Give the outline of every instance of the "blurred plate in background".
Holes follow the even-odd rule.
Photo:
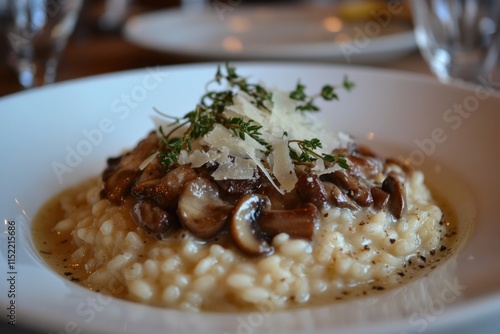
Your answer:
[[[416,50],[411,21],[401,14],[405,9],[401,7],[387,5],[370,7],[334,6],[254,6],[232,5],[213,2],[212,6],[199,10],[186,10],[180,9],[156,11],[136,16],[128,20],[124,28],[124,36],[130,41],[140,46],[162,52],[182,54],[196,57],[226,59],[242,59],[319,60],[346,63],[378,63],[393,60]]]

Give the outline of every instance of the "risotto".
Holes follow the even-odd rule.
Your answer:
[[[456,228],[445,216],[425,185],[423,173],[393,159],[382,158],[360,146],[348,135],[324,129],[307,117],[307,111],[316,110],[314,99],[304,95],[304,86],[299,83],[295,91],[285,93],[253,84],[236,75],[235,69],[227,66],[225,75],[220,67],[217,71],[215,82],[227,81],[230,89],[208,92],[194,111],[151,133],[129,152],[108,160],[108,166],[102,175],[61,193],[44,206],[35,220],[34,233],[38,248],[49,264],[64,276],[91,289],[118,297],[151,305],[196,311],[203,310],[227,311],[251,309],[270,302],[278,309],[325,304],[378,292],[398,286],[426,273],[451,254],[456,238]],[[340,87],[324,86],[320,96],[328,100],[337,98],[336,91],[342,88],[349,90],[353,85],[346,79]]]

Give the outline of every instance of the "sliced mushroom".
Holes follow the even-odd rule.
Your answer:
[[[118,167],[121,160],[122,156],[117,156],[119,157],[112,157],[107,159],[107,166],[103,172],[102,175],[102,179],[105,183],[105,181],[116,172],[117,168]]]
[[[345,208],[356,211],[361,208],[357,203],[346,195],[339,187],[332,183],[327,182],[326,181],[324,185],[326,189],[330,194],[330,201],[337,207],[341,208]]]
[[[124,168],[130,169],[137,170],[142,163],[153,153],[158,149],[160,141],[155,131],[151,131],[147,137],[139,142],[135,148],[121,156],[121,158],[116,167],[119,169]]]
[[[236,198],[238,199],[247,194],[257,192],[258,189],[261,188],[264,180],[258,176],[255,178],[238,180],[240,179],[216,180],[217,184],[220,188],[221,192],[221,197],[227,200],[235,199]]]
[[[373,177],[382,171],[382,162],[378,159],[374,157],[362,156],[353,155],[348,157],[351,163],[349,172],[356,175],[360,177],[367,178]]]
[[[323,184],[319,179],[317,175],[310,173],[302,173],[298,175],[298,180],[295,186],[300,196],[305,203],[311,203],[315,205],[319,210],[326,210],[329,206],[328,195]]]
[[[165,176],[158,180],[149,180],[136,184],[132,190],[135,195],[140,198],[146,198],[154,201],[161,207],[175,209],[179,200],[180,193],[188,182],[197,178],[198,174],[188,165],[182,165],[167,173]]]
[[[166,169],[161,163],[158,158],[159,157],[155,157],[154,159],[147,164],[144,168],[140,177],[137,182],[139,184],[146,181],[153,180],[161,179],[163,177],[167,174],[167,170]]]
[[[116,205],[121,204],[125,197],[129,194],[132,187],[140,173],[139,171],[127,169],[121,169],[114,173],[109,176],[105,182],[103,188],[101,192],[101,197],[106,198],[112,203]]]
[[[233,207],[220,199],[217,187],[210,181],[204,178],[197,178],[188,182],[185,186],[181,194],[179,199],[177,212],[179,219],[184,227],[197,237],[206,240],[215,236],[225,225],[229,221],[231,212]]]
[[[378,187],[372,187],[370,190],[371,193],[373,198],[373,206],[378,210],[383,210],[388,205],[390,197],[390,194]]]
[[[271,209],[276,210],[286,210],[298,208],[303,205],[303,201],[298,192],[296,188],[289,192],[282,194],[270,183],[266,183],[261,189],[260,193],[268,197],[271,202]]]
[[[307,203],[303,208],[288,210],[263,210],[257,221],[258,227],[269,236],[272,237],[280,233],[286,233],[293,238],[301,238],[311,240],[314,233],[315,226],[321,217],[318,209],[313,203]]]
[[[104,182],[104,186],[101,195],[102,198],[106,198],[114,204],[120,204],[126,195],[128,195],[131,188],[134,184],[141,173],[139,169],[140,164],[153,152],[158,148],[159,140],[155,132],[151,132],[148,137],[139,142],[139,144],[131,151],[119,157],[107,159],[108,165],[102,175],[102,179]]]
[[[242,197],[235,206],[231,222],[230,232],[235,243],[239,249],[248,255],[252,256],[256,256],[268,254],[273,251],[273,247],[266,241],[264,237],[257,228],[256,223],[264,210],[270,208],[271,204],[268,198],[265,196],[257,194],[249,194]]]
[[[400,181],[398,176],[395,173],[391,172],[386,178],[383,182],[382,188],[385,192],[389,193],[389,210],[396,219],[400,219],[404,215],[406,204],[406,196],[404,184]]]
[[[346,191],[348,196],[352,198],[356,203],[364,207],[369,206],[373,204],[373,199],[369,190],[368,186],[364,184],[362,180],[358,177],[349,174],[342,170],[338,170],[334,172],[324,176],[329,180],[342,189]]]
[[[355,148],[353,150],[353,154],[356,155],[361,155],[363,156],[377,158],[377,154],[369,147],[365,145],[359,144],[357,144]]]
[[[134,206],[132,213],[133,216],[139,226],[160,239],[167,237],[180,228],[180,226],[176,216],[147,201],[139,201]]]
[[[388,165],[392,164],[400,167],[403,172],[407,174],[411,174],[413,172],[413,168],[411,166],[408,162],[404,161],[394,158],[387,158],[385,162],[385,168]]]

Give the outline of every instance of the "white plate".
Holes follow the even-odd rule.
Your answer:
[[[457,212],[460,227],[477,221],[473,236],[459,255],[439,267],[429,277],[376,296],[326,307],[279,312],[229,314],[189,313],[150,307],[97,295],[58,276],[45,266],[34,250],[30,239],[30,220],[43,202],[62,189],[101,172],[106,158],[136,144],[153,126],[153,106],[168,113],[181,115],[192,109],[204,91],[205,83],[215,74],[215,64],[154,68],[87,78],[12,95],[0,99],[0,174],[1,178],[0,207],[4,223],[0,241],[1,251],[0,307],[4,323],[10,301],[16,301],[16,322],[54,332],[82,332],[135,333],[141,332],[188,333],[199,331],[210,333],[304,332],[331,333],[369,332],[373,333],[440,332],[478,331],[486,323],[490,332],[500,324],[494,316],[500,314],[500,267],[498,263],[500,227],[498,213],[500,160],[498,156],[500,113],[500,98],[472,88],[441,85],[432,78],[363,68],[310,65],[294,63],[236,63],[239,73],[283,89],[293,89],[298,78],[314,93],[327,81],[337,83],[347,74],[358,86],[350,93],[341,92],[339,102],[328,104],[318,116],[333,129],[349,132],[384,155],[410,157],[417,166],[425,171],[428,183],[444,195]],[[15,221],[17,243],[15,269],[7,268],[8,221]],[[16,297],[8,297],[10,271],[14,271]],[[55,162],[65,165],[72,170],[57,176],[53,168]]]
[[[416,46],[411,25],[407,22],[397,21],[388,9],[366,21],[342,21],[342,27],[333,6],[278,6],[256,7],[238,6],[221,8],[214,5],[203,10],[166,10],[139,15],[128,20],[124,28],[124,35],[130,41],[143,47],[163,52],[178,53],[197,57],[219,59],[267,59],[288,60],[309,59],[350,63],[372,63],[389,61],[415,50]]]

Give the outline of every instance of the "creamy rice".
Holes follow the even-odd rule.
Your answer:
[[[442,220],[442,212],[434,202],[429,191],[425,186],[423,174],[415,170],[405,183],[408,206],[406,216],[398,222],[386,212],[365,208],[359,211],[335,208],[323,212],[322,222],[312,241],[289,238],[287,234],[279,234],[271,241],[276,250],[271,256],[251,258],[238,251],[224,235],[213,241],[200,241],[183,229],[170,239],[158,240],[137,227],[130,214],[130,205],[115,206],[99,196],[102,185],[101,179],[86,183],[61,195],[52,205],[60,204],[62,212],[54,229],[60,237],[70,239],[74,245],[67,249],[71,254],[61,272],[91,289],[142,303],[185,310],[233,310],[250,309],[262,303],[272,302],[276,309],[329,303],[371,293],[397,286],[435,266],[451,250],[454,228]],[[42,248],[51,247],[46,243]]]

